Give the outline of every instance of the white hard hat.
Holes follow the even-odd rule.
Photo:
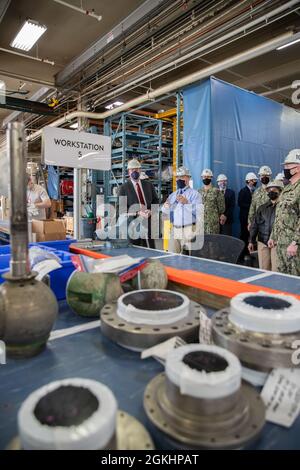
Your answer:
[[[213,177],[213,172],[209,169],[204,169],[202,172],[201,177]]]
[[[129,160],[127,165],[127,169],[130,169],[141,168],[141,162],[140,164],[139,160],[135,159],[130,159],[132,160]]]
[[[189,176],[189,177],[191,176],[190,172],[186,167],[182,166],[180,167],[176,170],[176,177],[185,176]]]
[[[275,187],[281,189],[281,191],[284,187],[283,182],[279,180],[278,180],[274,179],[276,180],[270,182],[269,184],[268,182],[267,189]]]
[[[294,149],[292,150],[291,150],[285,159],[284,163],[282,164],[292,164],[290,163],[300,164],[300,149]]]
[[[270,176],[272,175],[272,171],[270,167],[268,166],[262,166],[259,171],[259,176]]]
[[[247,174],[245,178],[245,181],[253,180],[257,180],[258,179],[256,175],[254,174],[256,173],[251,172],[247,173]]]
[[[285,177],[284,178],[284,173],[278,173],[276,177],[275,176],[275,181],[283,181]]]
[[[228,179],[226,175],[224,174],[220,174],[219,176],[218,174],[217,182],[223,181],[227,181]]]

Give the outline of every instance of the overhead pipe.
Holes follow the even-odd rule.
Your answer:
[[[261,93],[260,94],[260,95],[265,96],[273,95],[289,89],[290,90],[292,90],[292,85],[290,84],[276,89],[272,89],[268,91]]]
[[[68,3],[64,1],[60,0],[53,0],[54,2],[62,5],[69,8],[86,15],[96,19],[99,21],[103,20],[101,15],[97,15],[93,10],[86,10],[84,9]]]
[[[166,64],[146,74],[144,74],[138,80],[145,80],[146,78],[150,78],[162,71],[169,69],[173,66],[176,66],[190,58],[194,57],[200,53],[225,41],[241,33],[246,35],[248,31],[261,23],[267,25],[269,20],[275,16],[300,3],[299,0],[292,0],[278,7],[254,20],[253,20],[206,44],[194,50],[179,57],[173,61]],[[122,75],[123,80],[126,74],[132,74],[135,69],[140,69],[160,58],[163,52],[164,55],[169,50],[171,51],[176,46],[172,45],[162,51],[157,55],[139,65],[132,68],[126,73]],[[105,87],[105,83],[102,84],[93,89],[82,94],[82,96],[86,96],[89,94],[94,93],[101,88]],[[180,47],[192,37],[193,37],[200,32],[193,33],[179,42]],[[118,93],[126,90],[131,84],[129,83],[119,88]],[[206,25],[206,27],[214,22],[220,19],[218,18],[214,19]],[[118,79],[119,76],[116,78],[111,79],[110,83]],[[130,63],[125,63],[126,67],[130,67]],[[161,43],[155,46],[158,47],[163,47]],[[109,72],[108,77],[113,74],[113,72]],[[227,11],[225,15],[229,15]],[[136,62],[136,58],[132,60]],[[88,88],[92,88],[91,84]],[[113,92],[108,95],[113,95]],[[101,79],[103,82],[103,77]]]
[[[33,83],[40,85],[51,87],[55,87],[55,85],[54,81],[50,81],[42,80],[36,78],[10,72],[9,71],[0,69],[0,75],[10,78],[19,79],[17,80]]]
[[[140,82],[144,83],[146,79],[157,78],[162,75],[171,71],[178,66],[185,65],[196,58],[199,58],[208,53],[216,50],[223,46],[224,41],[228,41],[225,45],[229,44],[252,33],[257,30],[266,26],[269,19],[276,14],[282,12],[284,6],[282,6],[265,15],[222,36],[208,43],[203,45],[196,49],[179,57],[171,62],[157,68],[134,79],[134,88]],[[104,99],[106,100],[119,94],[129,90],[133,82],[131,81],[119,87],[110,93],[103,95],[96,99],[95,105],[100,104]],[[97,90],[106,86],[105,81],[104,83],[88,93],[93,93]],[[111,78],[110,84],[119,78]],[[132,69],[125,74],[127,75],[132,75]],[[288,3],[295,4],[295,0]],[[124,79],[125,73],[120,78]],[[264,23],[262,25],[256,26],[260,23]],[[254,31],[250,28],[256,27]],[[144,62],[141,67],[145,66]],[[239,33],[240,37],[236,37]],[[86,92],[85,94],[82,96],[86,96]]]
[[[227,69],[248,61],[252,59],[265,54],[287,43],[288,39],[299,39],[300,33],[294,34],[290,31],[265,42],[217,63],[169,83],[156,89],[131,100],[116,108],[101,113],[97,113],[81,111],[75,111],[66,115],[61,118],[50,123],[49,126],[56,127],[81,117],[89,119],[105,119],[128,109],[133,108],[143,103],[155,100],[157,97],[182,88]],[[42,128],[27,137],[28,141],[34,140],[40,137],[42,133]]]
[[[56,79],[57,84],[61,86],[65,84],[75,72],[76,73],[96,55],[94,54],[101,54],[102,52],[113,37],[115,42],[126,36],[126,41],[129,39],[127,35],[138,34],[142,30],[148,31],[149,21],[132,34],[130,30],[139,23],[142,19],[147,17],[150,22],[153,14],[159,14],[160,4],[163,4],[165,9],[166,0],[145,0],[142,4],[120,23],[111,30],[110,32],[103,36],[66,66],[63,70],[58,73]],[[117,48],[117,45],[113,45],[110,50]],[[80,87],[80,82],[74,85]],[[168,0],[168,3],[175,3]],[[163,12],[165,16],[167,13]]]
[[[14,51],[0,47],[0,51],[11,54],[19,56],[24,58],[33,60],[48,64],[54,66],[55,64],[55,62],[50,60],[37,57],[28,55],[15,51]]]
[[[183,29],[174,31],[167,33],[161,41],[155,41],[151,46],[151,51],[147,50],[147,48],[140,53],[136,54],[124,64],[121,65],[121,69],[129,66],[130,73],[139,68],[143,69],[148,63],[152,63],[154,62],[167,52],[171,51],[180,47],[186,43],[191,41],[191,39],[199,36],[199,31],[194,31],[190,34],[182,39],[180,39],[182,35],[189,31],[191,27],[188,22],[188,26],[185,25]],[[96,88],[92,88],[99,82],[103,81],[103,74],[101,74],[101,79],[85,87],[85,93],[81,96],[87,96],[87,94],[93,93],[98,89],[103,87],[103,84]],[[227,16],[232,10],[241,6],[235,5],[228,11],[227,9],[225,12],[214,18],[205,25],[205,29],[212,25],[217,21],[219,21],[223,16]],[[201,23],[208,17],[210,17],[210,11],[214,12],[216,5],[214,5],[206,11],[204,16],[199,17],[196,22]],[[141,59],[150,53],[153,54],[156,50],[159,52],[155,55],[141,63]],[[109,79],[111,75],[115,74],[115,70],[113,70],[104,75],[104,79]],[[168,48],[162,49],[171,41],[176,41],[176,45],[172,44],[167,47]],[[139,63],[136,67],[132,65],[137,62]],[[118,73],[118,77],[120,77],[120,73]]]

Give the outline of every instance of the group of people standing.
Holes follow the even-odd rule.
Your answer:
[[[248,173],[245,178],[246,186],[239,192],[238,201],[240,212],[241,239],[245,242],[245,250],[244,254],[253,252],[257,243],[260,268],[300,276],[300,268],[300,150],[296,149],[290,152],[284,161],[284,173],[278,175],[272,182],[272,170],[265,165],[259,171],[261,186],[256,190],[258,179],[255,173]],[[169,250],[178,253],[182,252],[184,246],[190,243],[197,234],[198,220],[199,214],[204,211],[204,234],[220,234],[232,236],[232,225],[234,220],[235,200],[235,192],[228,187],[228,178],[222,173],[217,178],[217,187],[212,186],[213,172],[209,169],[204,169],[201,175],[203,186],[200,190],[194,189],[190,186],[191,175],[189,170],[183,166],[176,170],[176,180],[177,188],[167,199],[161,208],[162,213],[168,216],[173,226],[173,233],[169,245]],[[151,219],[151,206],[158,203],[158,197],[151,182],[140,178],[141,166],[139,160],[133,159],[128,163],[129,181],[120,187],[119,195],[128,196],[128,207],[134,203],[139,204],[141,209],[135,215],[147,219]],[[149,227],[149,246],[154,247]]]
[[[240,191],[238,201],[240,209],[241,237],[245,242],[250,253],[254,251],[257,243],[259,265],[260,269],[270,270],[297,276],[300,276],[300,251],[299,247],[300,239],[300,149],[293,149],[287,156],[284,162],[284,171],[272,181],[272,170],[267,166],[263,166],[259,172],[261,187],[255,191],[258,179],[254,173],[246,174],[246,186]]]

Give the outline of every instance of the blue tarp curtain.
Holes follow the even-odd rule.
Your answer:
[[[52,166],[48,166],[48,185],[47,183],[48,194],[51,199],[58,200],[59,198],[59,175],[57,170]]]
[[[267,165],[272,168],[274,176],[282,170],[281,163],[289,151],[294,148],[300,148],[300,115],[297,111],[266,98],[211,77],[204,82],[192,86],[184,90],[183,94],[184,104],[184,136],[183,151],[184,165],[190,169],[194,184],[194,188],[199,188],[201,184],[201,173],[204,168],[212,168],[216,180],[217,174],[224,173],[229,177],[229,186],[237,192],[245,185],[245,176],[247,172],[254,171],[256,175],[261,165]]]
[[[211,147],[212,143],[211,128],[211,90],[210,79],[200,84],[188,88],[183,92],[184,106],[183,116],[184,128],[183,151],[184,165],[191,170],[194,188],[198,189],[201,185],[201,173],[204,168],[210,168],[212,151]]]

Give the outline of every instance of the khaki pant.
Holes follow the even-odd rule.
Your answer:
[[[258,242],[258,252],[259,268],[265,270],[277,272],[278,270],[278,259],[276,251],[276,247],[270,250],[267,246],[260,242]]]
[[[191,225],[180,228],[173,227],[173,228],[169,242],[169,251],[175,253],[182,253],[184,249],[191,251],[192,242],[196,235],[196,225]]]

